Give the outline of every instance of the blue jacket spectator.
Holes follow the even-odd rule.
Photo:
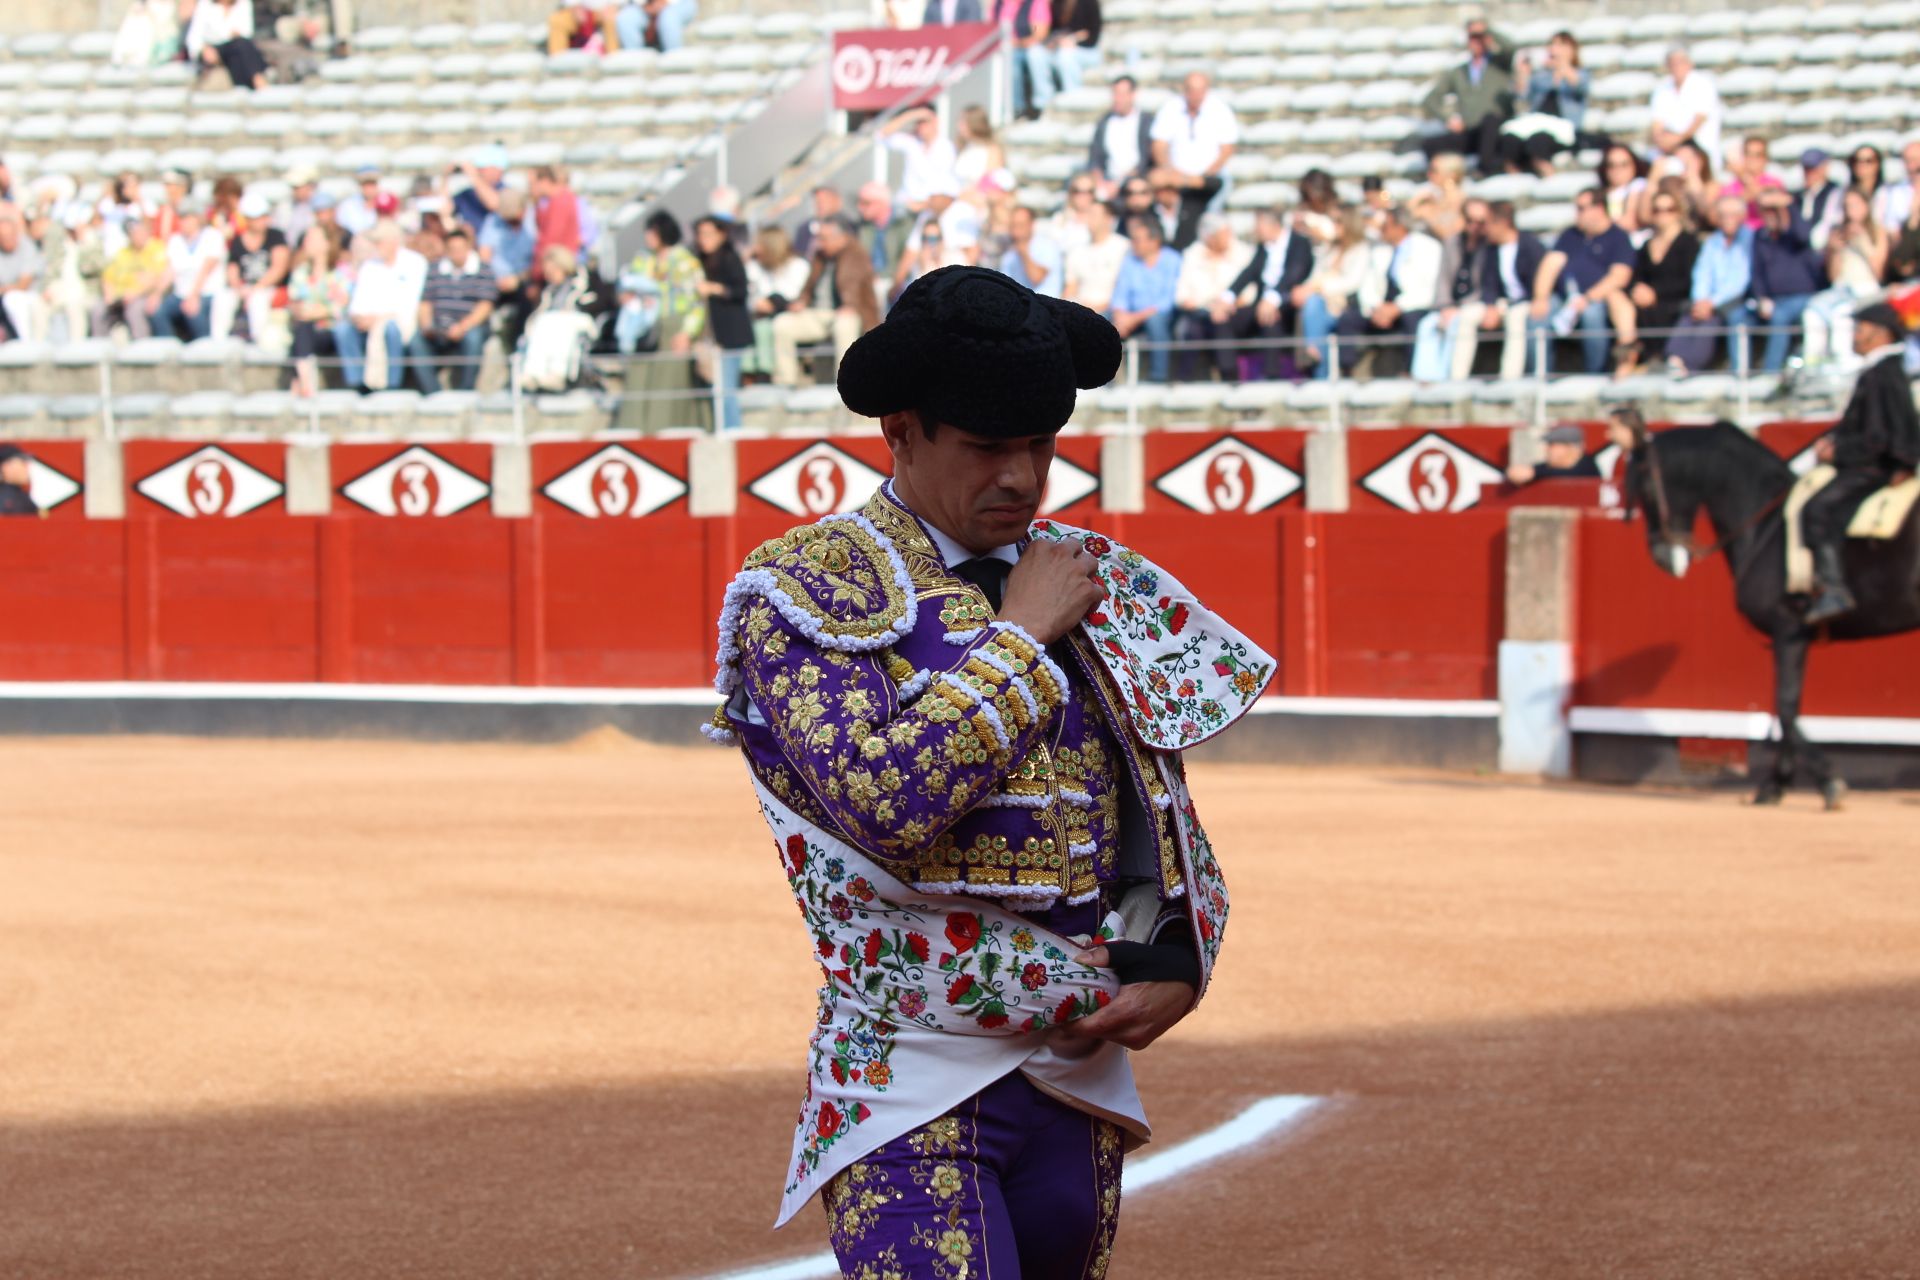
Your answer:
[[[1591,73],[1582,66],[1578,42],[1570,32],[1562,31],[1554,35],[1548,45],[1546,63],[1519,78],[1517,86],[1520,91],[1517,117],[1502,126],[1499,144],[1501,157],[1510,171],[1523,172],[1530,166],[1541,173],[1548,172],[1556,155],[1579,147],[1591,89]]]
[[[1167,382],[1171,356],[1166,344],[1171,341],[1175,312],[1177,284],[1181,268],[1181,254],[1164,243],[1164,232],[1155,218],[1135,216],[1128,224],[1128,236],[1132,249],[1123,260],[1112,297],[1109,315],[1124,340],[1144,332],[1153,349],[1149,352],[1149,380]]]
[[[1762,368],[1774,374],[1784,369],[1794,332],[1814,295],[1826,287],[1824,256],[1813,247],[1813,232],[1793,198],[1780,191],[1766,191],[1758,201],[1764,225],[1754,240],[1749,304],[1735,311],[1734,324],[1767,329]]]
[[[927,0],[923,17],[923,26],[949,26],[967,23],[980,23],[985,20],[980,0]]]
[[[532,271],[537,232],[532,220],[526,217],[526,201],[524,193],[514,189],[501,191],[498,209],[487,218],[479,234],[478,247],[496,279],[507,293],[525,289]]]
[[[1703,240],[1694,266],[1691,304],[1667,344],[1667,362],[1677,376],[1702,369],[1711,362],[1720,330],[1728,330],[1729,352],[1737,367],[1745,367],[1745,352],[1738,349],[1730,332],[1745,304],[1751,288],[1754,253],[1754,235],[1746,224],[1747,206],[1743,197],[1727,195],[1715,202],[1713,217],[1716,229]]]

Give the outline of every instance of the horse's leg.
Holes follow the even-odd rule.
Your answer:
[[[1776,678],[1775,707],[1780,726],[1780,734],[1770,774],[1764,775],[1754,797],[1754,804],[1778,804],[1785,791],[1791,787],[1797,767],[1799,746],[1803,743],[1798,724],[1808,640],[1804,635],[1776,635],[1773,645]]]

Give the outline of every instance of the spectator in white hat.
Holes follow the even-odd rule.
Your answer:
[[[398,387],[405,377],[405,347],[417,328],[419,308],[428,270],[426,260],[418,253],[404,247],[404,233],[396,222],[383,218],[368,234],[374,250],[360,268],[344,319],[336,325],[334,335],[347,385],[382,389]],[[369,369],[368,348],[379,343],[379,352]]]
[[[108,256],[103,246],[100,215],[96,207],[77,198],[66,203],[43,238],[41,248],[47,266],[42,298],[49,315],[48,339],[57,345],[86,336],[90,332],[92,312],[100,300],[102,276]]]
[[[284,176],[290,191],[288,199],[274,212],[274,221],[290,245],[300,244],[306,232],[315,222],[313,202],[317,189],[318,173],[312,166],[302,165],[292,169]]]
[[[238,206],[243,228],[229,241],[226,274],[228,289],[222,303],[224,317],[233,317],[227,327],[257,344],[267,341],[274,309],[285,306],[285,287],[292,253],[285,234],[267,220],[271,209],[264,196],[249,192]]]
[[[335,213],[339,223],[350,235],[357,236],[371,229],[380,217],[377,206],[381,193],[380,172],[377,166],[363,165],[355,172],[359,190],[339,203]]]
[[[959,186],[957,175],[957,154],[952,142],[942,135],[938,116],[931,108],[921,107],[899,114],[883,128],[882,135],[888,148],[902,154],[905,160],[899,192],[899,203],[909,211],[917,214],[924,209],[934,188],[951,184],[957,194]]]

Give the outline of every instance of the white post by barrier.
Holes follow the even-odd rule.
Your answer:
[[[1101,438],[1100,457],[1101,482],[1100,505],[1102,511],[1112,513],[1138,513],[1143,511],[1146,486],[1144,448],[1144,436],[1134,431],[1122,434],[1110,434]]]
[[[100,364],[100,387],[103,435],[106,440],[117,440],[117,426],[113,405],[113,390],[110,363],[108,359],[103,358]]]
[[[1328,380],[1330,391],[1328,407],[1328,430],[1339,431],[1343,429],[1341,408],[1343,395],[1343,384],[1338,334],[1331,332],[1327,335],[1325,358],[1328,362]]]
[[[491,510],[494,517],[509,518],[526,517],[532,514],[532,476],[530,446],[523,441],[496,443],[493,448]]]
[[[316,516],[328,514],[331,508],[332,489],[329,444],[319,439],[309,442],[289,443],[285,457],[286,478],[284,502],[288,515]]]
[[[1138,396],[1139,376],[1139,348],[1137,343],[1128,343],[1125,347],[1125,366],[1127,395],[1126,410],[1126,428],[1131,433],[1136,433],[1140,430]]]
[[[91,439],[84,442],[84,471],[83,510],[86,517],[93,519],[122,519],[126,513],[126,502],[122,445],[115,439]]]
[[[1343,428],[1333,427],[1312,432],[1305,438],[1305,503],[1308,510],[1316,512],[1345,512],[1350,508],[1351,496],[1347,431]]]
[[[1505,595],[1505,635],[1498,648],[1499,766],[1503,772],[1566,777],[1572,772],[1572,737],[1567,716],[1574,676],[1573,629],[1579,513],[1562,508],[1515,508],[1508,517]]]
[[[726,516],[734,514],[737,504],[737,462],[734,439],[731,434],[697,435],[689,441],[688,512],[695,516]]]

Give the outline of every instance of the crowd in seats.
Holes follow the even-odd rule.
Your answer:
[[[403,196],[392,191],[377,170],[361,169],[353,195],[337,200],[309,167],[285,174],[286,199],[277,204],[228,175],[214,180],[207,198],[196,198],[194,175],[169,171],[156,194],[134,173],[121,174],[97,202],[79,199],[73,182],[45,175],[28,190],[15,192],[9,171],[0,163],[0,341],[64,345],[90,338],[233,340],[287,356],[289,385],[299,395],[312,395],[329,381],[364,390],[473,388],[490,338],[507,349],[541,351],[549,332],[580,330],[580,323],[551,324],[552,316],[573,313],[588,319],[585,331],[560,343],[568,386],[583,377],[582,354],[612,344],[611,309],[585,255],[600,234],[600,220],[557,165],[509,176],[505,149],[489,144],[442,177],[415,181]]]

